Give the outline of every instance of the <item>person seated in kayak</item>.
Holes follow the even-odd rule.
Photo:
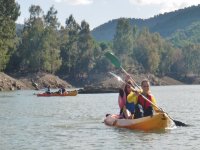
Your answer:
[[[128,84],[125,84],[124,90],[120,89],[119,91],[119,95],[118,102],[120,109],[120,115],[127,119],[133,119],[134,117],[135,107],[135,103],[136,105],[137,101],[138,92],[134,91],[133,91],[131,87],[134,87],[131,81],[132,80],[128,80],[128,82],[126,78],[126,83]]]
[[[129,111],[127,111],[126,106],[127,94],[129,94],[124,91],[129,91],[125,89],[128,87],[125,86],[124,88],[120,88],[119,90],[118,103],[120,110],[120,117],[122,118],[126,118],[127,120],[130,116],[131,115]]]
[[[137,104],[137,95],[136,91],[134,91],[133,92],[132,87],[134,87],[131,81],[130,80],[126,83],[129,83],[126,85],[126,89],[128,92],[126,100],[126,109],[131,113],[131,117],[129,118],[134,119],[135,107],[136,102]]]
[[[126,107],[131,113],[133,117],[134,115],[133,119],[135,119],[143,117],[143,110],[142,106],[138,104],[138,97],[141,92],[142,91],[137,90],[139,91],[133,90],[135,91],[131,90],[133,91],[127,96]]]
[[[50,86],[48,86],[45,93],[50,94],[51,94],[50,90]]]
[[[63,86],[61,89],[61,92],[62,94],[67,93],[67,92]]]
[[[67,93],[67,92],[63,86],[62,85],[58,86],[60,87],[58,91],[55,93],[59,94],[62,94]]]
[[[125,84],[123,84],[121,88],[119,90],[118,100],[118,104],[120,109],[120,113],[119,113],[121,118],[126,118],[127,120],[130,116],[130,113],[127,111],[126,106],[127,95],[129,94],[129,90],[127,89],[127,85]]]
[[[151,95],[150,88],[150,82],[146,79],[145,79],[141,82],[142,92],[143,93],[139,94],[137,101],[137,109],[141,109],[142,106],[143,110],[143,115],[141,116],[152,116],[154,112],[154,111],[158,112],[158,109],[145,99],[146,98],[152,102],[152,103],[156,105],[156,100],[152,94]]]
[[[123,109],[125,106],[126,101],[126,97],[124,93],[124,90],[121,88],[119,88],[118,102],[119,107],[120,109],[120,113],[119,114],[122,118],[125,117],[123,113]]]
[[[61,88],[56,92],[54,92],[58,94],[62,94],[61,89]]]

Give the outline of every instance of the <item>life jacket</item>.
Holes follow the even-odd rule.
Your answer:
[[[151,105],[151,103],[144,99],[142,95],[139,95],[138,98],[138,104],[142,105],[142,106],[144,110],[150,107]],[[152,100],[153,96],[149,94],[146,96],[145,97],[152,102]]]

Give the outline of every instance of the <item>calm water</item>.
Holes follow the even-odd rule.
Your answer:
[[[183,150],[200,149],[199,142],[200,144],[200,113],[199,109],[200,103],[200,86],[166,86],[152,87],[152,91],[157,99],[158,105],[167,111],[172,118],[193,125],[189,127],[181,127],[163,132],[159,133],[152,132],[148,133],[137,131],[133,131],[125,129],[118,129],[104,125],[102,122],[106,113],[118,113],[117,94],[80,94],[74,97],[38,97],[32,94],[37,91],[26,91],[4,92],[0,92],[0,150],[25,150],[29,149],[38,150],[38,149],[47,150],[51,149],[60,150],[67,149],[79,150],[83,149],[88,150],[114,150],[145,149],[149,148],[158,149],[170,149]]]

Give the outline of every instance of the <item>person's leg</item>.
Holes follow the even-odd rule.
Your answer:
[[[147,116],[152,116],[153,114],[153,110],[152,106],[148,107],[144,112],[144,117]]]

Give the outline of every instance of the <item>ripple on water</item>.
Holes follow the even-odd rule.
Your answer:
[[[38,98],[37,96],[33,95],[34,91],[21,91],[6,93],[0,93],[0,145],[1,149],[61,149],[69,149],[78,150],[82,149],[93,150],[93,149],[98,150],[107,149],[111,150],[126,149],[159,149],[200,149],[199,144],[200,137],[199,132],[200,121],[199,117],[200,113],[197,108],[200,104],[199,98],[200,96],[199,90],[200,86],[163,86],[159,87],[152,87],[152,91],[156,97],[158,104],[168,112],[171,117],[188,124],[193,125],[188,127],[178,127],[175,129],[156,132],[146,132],[115,128],[105,125],[102,121],[106,113],[118,113],[117,94],[80,94],[74,97],[56,98]]]

